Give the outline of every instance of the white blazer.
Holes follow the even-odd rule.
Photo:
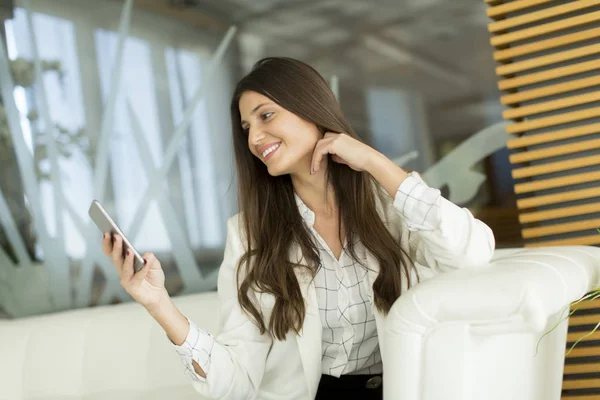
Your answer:
[[[194,387],[205,397],[221,399],[300,400],[311,400],[315,397],[321,375],[322,344],[321,340],[322,328],[314,285],[307,273],[297,272],[298,280],[306,302],[306,314],[301,334],[289,333],[284,341],[271,340],[268,335],[260,335],[259,330],[241,309],[238,302],[236,272],[238,261],[245,251],[241,238],[241,219],[238,214],[227,221],[227,242],[218,282],[218,293],[220,301],[221,329],[216,341],[224,346],[215,346],[212,353],[211,363],[206,382],[193,382]],[[394,237],[401,241],[414,263],[422,280],[443,272],[459,268],[486,265],[491,259],[495,244],[493,234],[489,227],[473,217],[467,209],[461,208],[442,198],[440,204],[442,219],[439,229],[431,231],[411,231],[404,218],[393,206],[391,202],[385,206],[379,205],[379,213]],[[384,369],[386,362],[385,328],[386,318],[373,306]],[[370,289],[378,274],[378,261],[367,251],[367,264],[371,270],[367,276]],[[268,322],[274,302],[273,295],[263,295],[257,299]],[[291,250],[291,260],[301,260],[301,252],[298,246]]]

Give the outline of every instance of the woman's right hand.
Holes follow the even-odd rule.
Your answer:
[[[129,250],[125,258],[123,255],[123,241],[121,236],[117,234],[112,234],[105,233],[103,238],[102,247],[104,254],[110,257],[119,275],[121,285],[134,300],[146,308],[156,305],[159,301],[168,296],[165,286],[165,276],[160,263],[153,253],[145,253],[143,256],[145,263],[144,267],[136,273],[134,271],[134,259],[133,252]]]

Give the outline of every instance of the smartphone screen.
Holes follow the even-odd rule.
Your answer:
[[[121,236],[123,240],[123,255],[125,256],[127,249],[131,250],[134,255],[134,271],[137,272],[144,266],[145,262],[143,258],[131,244],[118,226],[100,203],[96,200],[94,200],[91,205],[89,210],[89,214],[91,218],[102,233],[117,234]]]

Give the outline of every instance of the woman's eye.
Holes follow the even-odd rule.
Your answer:
[[[270,117],[273,113],[272,112],[269,112],[261,114],[261,119],[264,120],[265,120]]]

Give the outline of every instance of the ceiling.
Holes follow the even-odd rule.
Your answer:
[[[367,124],[363,100],[366,87],[379,86],[411,89],[419,93],[436,116],[429,117],[434,135],[459,135],[482,124],[482,118],[488,118],[498,96],[492,51],[487,30],[486,6],[483,0],[188,0],[153,0],[153,5],[160,4],[171,12],[177,12],[189,19],[196,18],[204,28],[222,34],[231,25],[237,25],[242,70],[246,70],[260,57],[275,55],[298,58],[314,66],[326,77],[336,75],[339,79],[341,101],[347,113],[354,115],[353,122],[364,128]],[[496,111],[499,121],[501,108]]]

